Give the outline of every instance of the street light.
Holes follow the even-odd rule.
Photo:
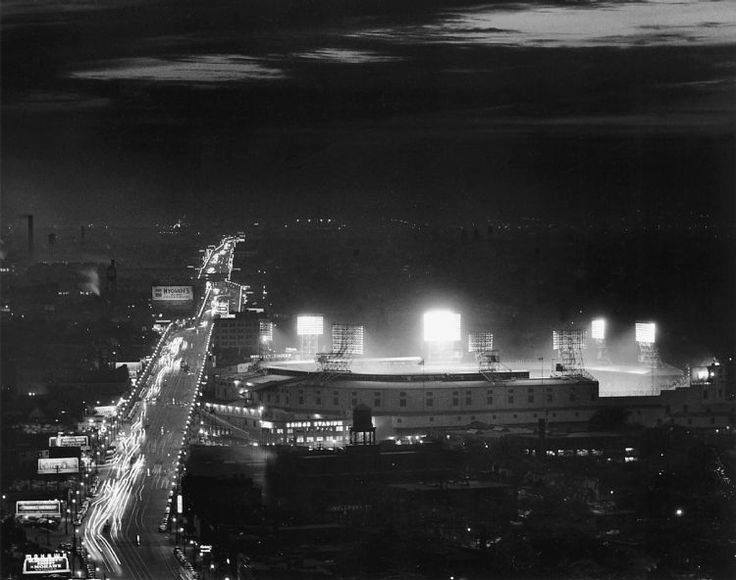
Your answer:
[[[74,573],[76,565],[76,558],[75,558],[77,550],[77,537],[79,529],[80,528],[74,527],[73,546],[71,560],[72,558],[72,573]]]

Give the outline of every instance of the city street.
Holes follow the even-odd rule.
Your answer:
[[[103,471],[97,497],[93,501],[87,517],[79,532],[95,566],[100,568],[98,577],[148,579],[189,577],[174,556],[176,504],[175,488],[177,484],[180,457],[207,354],[213,322],[213,314],[207,304],[203,304],[193,322],[172,327],[140,391],[139,400],[135,402],[130,422],[121,429],[114,458]],[[217,275],[228,274],[231,262],[232,245],[230,250],[209,256],[202,271]],[[158,530],[165,518],[167,506],[173,512],[171,521],[164,532]]]

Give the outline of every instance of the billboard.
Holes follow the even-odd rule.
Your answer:
[[[65,553],[55,553],[53,554],[37,554],[33,555],[29,554],[26,555],[23,563],[23,574],[43,575],[70,573],[69,559]]]
[[[33,519],[42,518],[61,518],[61,502],[58,500],[20,500],[16,502],[16,517]]]
[[[49,475],[75,473],[79,473],[79,458],[75,457],[65,457],[61,458],[39,458],[38,461],[37,473],[41,475]]]
[[[190,302],[194,300],[194,295],[193,286],[188,285],[186,286],[152,286],[152,297],[153,301],[164,302]]]
[[[117,407],[114,405],[110,405],[106,406],[94,406],[94,413],[101,416],[106,417],[113,417],[116,415]]]
[[[66,436],[61,435],[49,438],[49,447],[79,447],[81,448],[89,446],[89,439],[87,435],[82,435]]]

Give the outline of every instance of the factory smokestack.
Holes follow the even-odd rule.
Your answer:
[[[33,254],[34,250],[34,218],[33,214],[29,214],[25,217],[27,217],[27,229],[28,249],[30,254]]]

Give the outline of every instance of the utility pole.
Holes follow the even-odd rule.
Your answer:
[[[74,533],[72,547],[72,554],[71,556],[72,560],[72,564],[71,568],[72,576],[74,576],[76,567],[76,562],[77,542],[77,538],[78,528],[74,527]]]

